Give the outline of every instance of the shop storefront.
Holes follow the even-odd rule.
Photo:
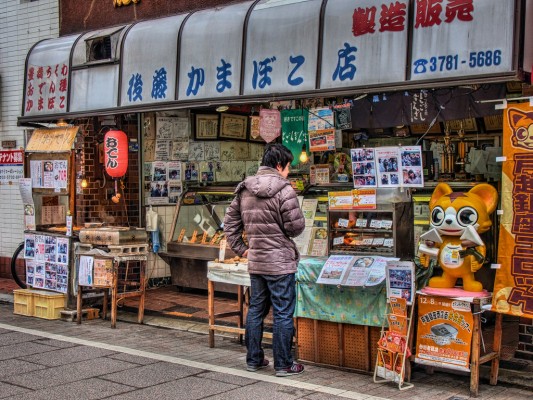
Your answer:
[[[161,220],[151,245],[160,254],[148,262],[148,276],[153,279],[169,279],[174,286],[207,289],[207,262],[218,258],[224,213],[231,200],[234,184],[257,171],[265,143],[276,140],[287,144],[295,156],[292,179],[302,198],[308,228],[298,240],[299,250],[308,257],[300,266],[299,329],[308,329],[307,347],[301,346],[309,361],[371,371],[387,302],[383,278],[354,277],[351,286],[346,279],[333,286],[315,284],[328,255],[348,255],[380,263],[381,258],[414,259],[420,235],[428,229],[430,195],[438,182],[449,182],[455,191],[467,191],[477,183],[488,182],[500,190],[503,128],[502,98],[529,96],[522,82],[530,79],[533,56],[526,20],[533,18],[532,1],[475,0],[456,2],[399,1],[392,3],[308,0],[266,1],[247,2],[100,29],[37,43],[27,56],[24,102],[19,124],[50,122],[61,118],[80,128],[76,167],[76,199],[75,225],[92,224],[141,226],[148,209],[157,211]],[[104,169],[104,134],[113,128],[128,135],[128,171],[115,182]],[[342,354],[327,351],[316,329],[321,329],[344,345]],[[496,260],[497,232],[496,228],[484,236],[490,258]],[[487,266],[478,278],[491,290],[494,274]],[[362,364],[353,361],[364,352]],[[220,290],[235,291],[229,284]]]

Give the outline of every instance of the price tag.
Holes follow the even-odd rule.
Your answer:
[[[370,228],[374,228],[377,229],[381,228],[382,225],[381,224],[382,221],[380,220],[376,220],[372,219],[370,223]]]
[[[365,228],[367,227],[367,222],[369,222],[365,219],[357,219],[356,222],[356,227]]]
[[[66,236],[72,236],[72,227],[73,219],[72,215],[67,215],[66,218]]]
[[[384,245],[384,240],[386,239],[382,238],[374,238],[372,244],[372,245],[376,246],[380,246]]]
[[[178,237],[177,242],[180,243],[182,242],[186,232],[186,229],[184,228],[182,228]]]
[[[388,238],[384,240],[383,245],[385,247],[387,247],[392,248],[394,244],[394,240],[392,238]]]
[[[368,246],[372,245],[373,241],[373,238],[365,238],[364,240],[363,238],[362,245],[364,245]]]
[[[393,222],[391,221],[393,220],[382,220],[381,223],[381,228],[384,229],[392,229]]]
[[[344,237],[342,236],[334,238],[333,239],[333,244],[334,246],[338,245],[342,245],[344,242]]]
[[[347,228],[349,223],[349,220],[347,219],[339,218],[338,222],[338,226],[341,228]]]
[[[221,240],[219,246],[219,261],[222,262],[225,260],[225,254],[227,242],[227,241],[225,238]]]

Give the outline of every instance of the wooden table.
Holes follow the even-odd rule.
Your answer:
[[[209,347],[213,348],[215,345],[215,331],[234,333],[238,334],[238,338],[241,343],[245,332],[244,324],[246,304],[248,304],[248,288],[250,284],[249,276],[247,272],[247,266],[240,264],[228,264],[208,262],[208,305],[209,327]],[[237,301],[238,309],[234,311],[216,314],[215,311],[215,282],[218,282],[237,286]],[[216,318],[223,318],[233,316],[237,316],[237,327],[232,327],[216,324]],[[272,334],[267,332],[262,336],[268,338],[272,338]]]
[[[77,257],[84,255],[89,256],[112,259],[113,265],[113,277],[112,284],[108,286],[94,286],[78,285],[77,306],[77,323],[81,325],[82,312],[83,293],[104,291],[103,312],[103,318],[106,320],[108,303],[108,294],[111,290],[111,327],[116,329],[117,309],[118,301],[127,298],[136,297],[140,297],[138,309],[138,323],[142,324],[144,317],[145,292],[146,282],[146,265],[147,257],[146,253],[141,253],[133,255],[108,255],[86,253],[76,253]],[[128,280],[126,275],[124,280],[119,279],[119,269],[122,264],[126,264],[127,271],[130,262],[138,262],[140,269],[138,280]],[[134,287],[137,289],[119,292],[119,285],[124,285],[124,288],[129,287]]]

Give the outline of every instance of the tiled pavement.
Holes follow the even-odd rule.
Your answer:
[[[232,339],[217,336],[215,349],[208,348],[204,325],[185,323],[179,327],[183,330],[165,329],[125,322],[131,316],[121,313],[117,329],[111,329],[108,321],[97,320],[87,321],[81,325],[60,321],[52,321],[12,315],[12,305],[0,304],[0,398],[25,399],[109,398],[124,399],[170,398],[179,399],[251,399],[302,399],[315,400],[345,398],[376,400],[383,399],[424,399],[441,400],[469,398],[469,377],[438,372],[430,376],[420,369],[414,372],[412,381],[416,387],[401,392],[391,383],[374,384],[370,376],[308,365],[304,374],[287,379],[274,377],[272,367],[253,374],[244,370],[245,348]],[[491,386],[482,380],[479,399],[532,399],[532,391],[502,384]],[[267,357],[271,357],[271,349],[266,349]]]

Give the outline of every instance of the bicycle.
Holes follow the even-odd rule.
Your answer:
[[[11,261],[11,273],[14,280],[18,286],[24,289],[27,288],[26,281],[26,267],[24,257],[24,253],[25,243],[21,242],[13,254]]]

